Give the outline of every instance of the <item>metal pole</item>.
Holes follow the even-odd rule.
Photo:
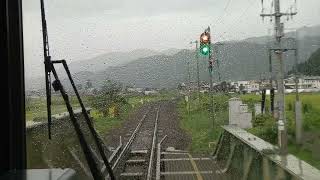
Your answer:
[[[52,122],[51,117],[51,80],[50,76],[51,72],[49,65],[51,60],[49,49],[49,45],[47,31],[47,27],[45,15],[45,9],[43,0],[40,0],[41,14],[42,27],[43,45],[44,59],[45,69],[45,73],[46,93],[46,97],[47,109],[48,129],[48,138],[51,139],[51,126]]]
[[[188,93],[189,99],[187,103],[188,103],[188,112],[190,116],[190,107],[191,93],[191,83],[190,68],[190,62],[187,62],[188,68],[187,66],[188,74],[188,85],[189,83],[188,88]]]
[[[295,115],[296,133],[296,143],[298,144],[302,144],[302,135],[303,131],[302,124],[303,124],[301,108],[301,103],[298,90],[299,89],[298,86],[299,79],[298,70],[298,42],[297,29],[296,31],[296,40],[295,47],[296,45],[295,54],[295,84],[296,94],[295,111]]]
[[[224,45],[222,43],[218,43],[216,44],[217,46],[216,47],[217,51],[215,52],[217,52],[216,56],[216,60],[218,73],[218,77],[219,83],[221,83],[221,79],[220,66],[218,55],[219,51],[218,49],[219,45]]]
[[[273,84],[272,65],[272,59],[270,47],[269,47],[268,51],[269,57],[269,67],[270,77],[269,81],[270,85],[270,111],[273,117],[275,117],[274,108],[274,91]]]
[[[209,69],[210,81],[210,98],[211,110],[210,108],[211,113],[212,125],[212,129],[214,129],[214,123],[215,125],[214,120],[214,105],[213,90],[213,73],[212,69],[213,68]],[[209,59],[211,56],[210,54]]]
[[[273,88],[273,83],[272,78],[273,80],[272,73],[272,60],[271,51],[269,48],[268,52],[269,58],[269,69],[270,77],[269,81],[270,85],[270,89]]]
[[[296,31],[296,39],[295,44],[296,48],[294,52],[295,52],[295,84],[296,94],[295,92],[296,96],[296,101],[299,101],[300,100],[299,96],[298,87],[298,83],[299,79],[298,74],[298,44],[297,29]]]
[[[210,83],[210,97],[211,111],[210,109],[211,113],[212,125],[212,129],[214,129],[215,122],[214,121],[215,117],[214,116],[214,106],[213,89],[213,62],[212,63],[210,67],[209,65],[209,69]],[[209,61],[212,61],[212,55],[211,44],[211,40],[209,46],[210,47],[209,56]],[[210,28],[209,26],[207,30],[210,34],[210,38],[211,37]]]
[[[190,62],[187,62],[187,66],[188,76],[188,82],[189,88],[188,88],[190,91],[191,87],[191,82],[190,69]]]
[[[195,40],[197,41],[192,42],[194,41],[189,42],[191,43],[189,44],[196,43],[196,47],[195,54],[196,52],[195,56],[196,58],[196,62],[197,68],[196,66],[197,70],[197,84],[198,88],[197,86],[198,90],[197,88],[198,94],[198,99],[199,107],[201,103],[200,96],[200,80],[199,65],[199,52],[198,45],[199,41]]]
[[[200,96],[200,80],[199,65],[199,51],[198,46],[198,42],[197,40],[195,41],[196,45],[196,54],[197,68],[197,78],[198,92],[198,97],[199,107],[201,103]]]
[[[78,91],[76,87],[70,72],[67,64],[65,60],[61,60],[63,61],[57,61],[62,63],[64,67],[69,79],[75,93],[77,97],[79,103],[82,110],[82,114],[84,115],[85,119],[86,122],[92,135],[96,145],[97,145],[98,149],[99,152],[101,156],[111,179],[112,180],[116,179],[115,178],[111,167],[105,153],[104,152],[103,141],[96,131],[95,130],[91,120],[85,107]]]
[[[68,111],[70,116],[70,119],[73,125],[80,143],[81,147],[82,150],[84,154],[94,180],[102,180],[105,178],[104,177],[95,161],[92,155],[92,152],[89,145],[86,141],[85,136],[81,129],[80,125],[77,119],[76,118],[69,100],[69,97],[63,87],[60,81],[57,73],[52,63],[50,63],[52,72],[54,76],[55,80],[56,85],[57,83],[58,89],[56,90],[59,90],[65,102]]]
[[[280,149],[280,153],[283,154],[287,154],[287,125],[285,117],[285,104],[284,73],[283,61],[282,59],[283,49],[281,49],[281,38],[283,35],[283,23],[281,23],[281,16],[285,15],[290,16],[296,15],[297,13],[298,12],[282,13],[280,11],[280,0],[274,0],[274,13],[268,14],[261,13],[262,18],[266,17],[267,16],[272,17],[270,18],[275,17],[275,28],[276,44],[277,48],[275,52],[277,58],[279,62],[279,66],[280,68],[277,74],[276,82],[278,87],[278,96],[276,99],[276,106],[277,104],[279,108],[278,125],[278,142]]]
[[[279,139],[278,142],[280,149],[280,153],[282,154],[286,154],[287,152],[287,138],[285,112],[285,98],[284,77],[284,65],[282,57],[283,53],[283,51],[282,50],[278,50],[277,52],[276,50],[276,56],[278,60],[280,65],[279,70],[277,74],[278,86],[278,91],[279,97],[278,95],[277,103],[279,106],[278,132]],[[275,22],[276,40],[277,46],[280,47],[281,45],[281,38],[283,34],[283,24],[281,24],[281,18],[282,14],[280,12],[280,0],[275,0],[275,8],[274,6],[275,14]]]
[[[49,53],[49,46],[47,30],[47,26],[45,16],[44,4],[43,0],[40,0],[42,25],[43,39],[44,58],[45,64],[46,88],[47,98],[48,120],[49,138],[51,138],[50,130],[51,118],[51,86],[50,73],[51,71],[55,79],[53,86],[55,91],[60,91],[66,105],[72,124],[73,125],[81,147],[92,175],[95,180],[100,180],[104,179],[104,177],[93,157],[93,153],[90,147],[85,138],[85,136],[81,129],[79,122],[76,118],[69,100],[69,97],[60,81],[50,56]]]

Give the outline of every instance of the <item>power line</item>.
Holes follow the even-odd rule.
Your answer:
[[[284,75],[284,66],[283,57],[282,57],[284,50],[282,46],[281,48],[281,42],[282,38],[284,35],[284,23],[281,23],[281,17],[284,16],[291,16],[291,17],[297,14],[297,12],[283,13],[280,10],[280,0],[274,0],[274,13],[267,14],[262,12],[260,15],[262,18],[267,17],[274,18],[275,39],[276,39],[275,47],[271,49],[275,52],[275,53],[279,63],[279,69],[277,73],[277,82],[278,96],[276,102],[277,105],[279,110],[278,111],[278,133],[279,135],[278,144],[280,148],[280,153],[285,154],[287,154],[288,149],[287,146],[288,141],[287,132],[287,123],[285,115],[285,98]]]
[[[230,4],[231,0],[228,0],[227,4],[226,5],[223,10],[223,13],[221,14],[222,15],[217,18],[217,23],[220,24],[222,23],[222,19],[227,11],[226,11],[228,8]]]
[[[244,16],[253,5],[252,1],[251,0],[247,0],[249,1],[249,5],[244,9],[239,17],[227,25],[227,27],[223,29],[227,29],[232,32],[234,33],[237,32],[233,30],[236,29],[231,27],[235,26],[236,22],[240,20],[241,21],[240,19]],[[231,0],[229,0],[226,6],[225,5],[225,10],[228,6],[229,7]],[[225,39],[227,39],[224,35],[220,35],[220,37],[223,37],[223,39],[227,40]],[[222,16],[219,17],[223,17],[224,13]],[[229,35],[230,37],[230,34]]]

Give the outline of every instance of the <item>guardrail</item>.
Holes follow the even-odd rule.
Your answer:
[[[254,179],[252,180],[261,179],[265,180],[284,179],[294,179],[313,180],[320,179],[320,170],[319,170],[291,154],[283,155],[279,155],[277,146],[275,146],[248,132],[238,127],[229,125],[230,126],[223,126],[224,131],[221,135],[217,146],[213,156],[220,168],[216,173],[224,174],[231,179]]]
[[[42,121],[39,122],[35,121],[35,122],[33,121],[27,122],[26,127],[27,132],[35,130],[38,130],[40,128],[46,128],[48,121],[47,123],[46,117],[43,117]],[[56,125],[57,124],[61,123],[61,121],[68,121],[69,115],[69,113],[67,112],[63,112],[61,113],[52,115],[52,126]],[[80,109],[75,109],[74,112],[74,114],[78,117],[82,115],[82,110]],[[87,111],[89,115],[92,109],[90,108],[85,109],[87,110]]]

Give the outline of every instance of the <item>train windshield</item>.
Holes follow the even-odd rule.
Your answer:
[[[101,0],[88,1],[82,0],[30,0],[23,3],[23,17],[25,73],[25,92],[27,151],[27,166],[31,169],[69,168],[74,170],[80,179],[234,179],[289,178],[316,179],[320,173],[320,13],[320,0],[310,0],[306,2],[294,0],[244,0],[240,1],[230,0],[157,0],[121,1]]]

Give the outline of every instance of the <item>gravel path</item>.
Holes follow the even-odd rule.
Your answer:
[[[179,120],[178,113],[176,107],[176,101],[172,100],[168,101],[163,101],[146,104],[141,107],[133,112],[129,114],[128,119],[124,121],[122,126],[118,128],[112,129],[105,139],[106,146],[116,147],[119,142],[119,136],[122,136],[123,143],[126,143],[129,137],[137,125],[139,121],[148,110],[160,105],[161,106],[159,114],[159,119],[158,123],[159,123],[158,127],[159,131],[158,133],[164,135],[168,135],[162,146],[163,148],[169,147],[173,147],[177,149],[186,150],[191,142],[191,137],[186,134],[179,126]]]
[[[172,100],[173,101],[162,101],[161,103],[161,107],[159,117],[159,123],[158,128],[160,133],[167,136],[166,140],[163,142],[162,147],[166,148],[169,147],[173,147],[176,149],[183,150],[187,150],[187,149],[191,142],[191,136],[187,135],[185,131],[180,128],[180,124],[177,109],[177,102]]]

